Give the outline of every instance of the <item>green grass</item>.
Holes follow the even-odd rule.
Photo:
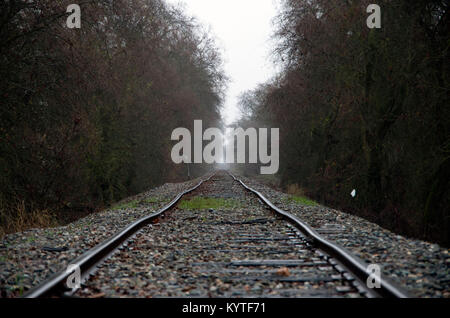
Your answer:
[[[14,286],[10,286],[9,288],[16,292],[21,296],[23,295],[24,291],[23,280],[24,282],[25,277],[23,274],[19,273],[15,275],[14,280]]]
[[[23,242],[30,243],[34,243],[36,239],[34,236],[30,236],[30,237],[25,238],[21,241]]]
[[[318,204],[318,203],[314,201],[303,196],[296,196],[294,195],[289,197],[289,200],[294,202],[297,203],[308,206],[317,206]]]
[[[135,200],[128,202],[119,204],[112,207],[112,209],[119,209],[136,208],[138,206],[139,202],[136,200]]]
[[[145,204],[156,203],[160,202],[160,199],[155,197],[150,197],[146,199],[145,199],[140,202],[141,203]]]
[[[212,209],[225,209],[229,208],[238,207],[239,203],[236,201],[231,199],[213,198],[195,197],[189,200],[184,199],[180,202],[178,207],[181,209],[191,210]]]
[[[125,203],[121,203],[114,206],[113,205],[111,209],[125,209],[129,208],[133,209],[139,207],[140,205],[151,204],[160,202],[160,199],[155,197],[150,197],[143,200],[133,200]]]

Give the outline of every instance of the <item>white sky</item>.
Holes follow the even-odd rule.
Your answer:
[[[239,118],[239,112],[236,104],[238,95],[247,90],[255,88],[257,84],[265,82],[275,74],[275,70],[269,58],[270,50],[270,36],[272,32],[272,20],[276,13],[276,0],[165,0],[169,3],[182,3],[186,5],[186,13],[197,18],[201,23],[210,28],[219,46],[224,50],[225,71],[230,80],[223,111],[223,115],[226,125]]]

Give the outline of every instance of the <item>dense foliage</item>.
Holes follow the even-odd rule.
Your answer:
[[[311,0],[284,0],[275,23],[277,28],[275,58],[284,67],[278,77],[241,97],[241,107],[246,115],[241,124],[280,127],[280,153],[281,177],[284,184],[298,184],[317,200],[369,218],[383,225],[403,233],[450,244],[450,121],[449,92],[449,17],[447,1],[416,0],[376,1],[382,9],[382,29],[368,29],[366,8],[373,1]],[[354,199],[350,194],[354,188],[357,194]]]
[[[0,3],[0,195],[1,223],[4,228],[10,217],[17,218],[18,205],[22,214],[42,209],[78,209],[95,208],[175,177],[187,168],[173,165],[170,158],[171,130],[180,126],[191,127],[194,119],[203,119],[206,125],[217,126],[225,79],[222,74],[220,53],[213,41],[194,20],[185,16],[179,9],[169,6],[161,0],[90,0],[81,2],[82,24],[80,29],[71,29],[66,26],[68,1],[41,0],[35,1],[8,0]]]

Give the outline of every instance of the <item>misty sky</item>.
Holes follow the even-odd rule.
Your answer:
[[[225,70],[230,80],[225,102],[223,115],[226,123],[230,123],[237,118],[239,113],[236,104],[238,95],[247,90],[255,88],[258,83],[263,83],[275,74],[275,70],[269,56],[271,48],[270,39],[272,32],[272,20],[276,13],[276,0],[165,0],[169,3],[181,3],[185,5],[187,14],[196,17],[201,23],[210,28],[218,43],[224,52]]]

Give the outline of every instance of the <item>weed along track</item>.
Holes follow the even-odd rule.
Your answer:
[[[192,190],[181,195],[172,205],[124,240],[119,247],[98,258],[97,263],[89,268],[82,286],[73,294],[65,294],[81,297],[371,297],[386,296],[403,297],[402,292],[389,285],[377,290],[367,288],[364,274],[359,273],[347,259],[338,252],[321,248],[315,238],[293,221],[273,210],[264,197],[260,197],[238,179],[224,171],[219,171]],[[39,286],[30,296],[61,295],[65,291],[39,293]]]

